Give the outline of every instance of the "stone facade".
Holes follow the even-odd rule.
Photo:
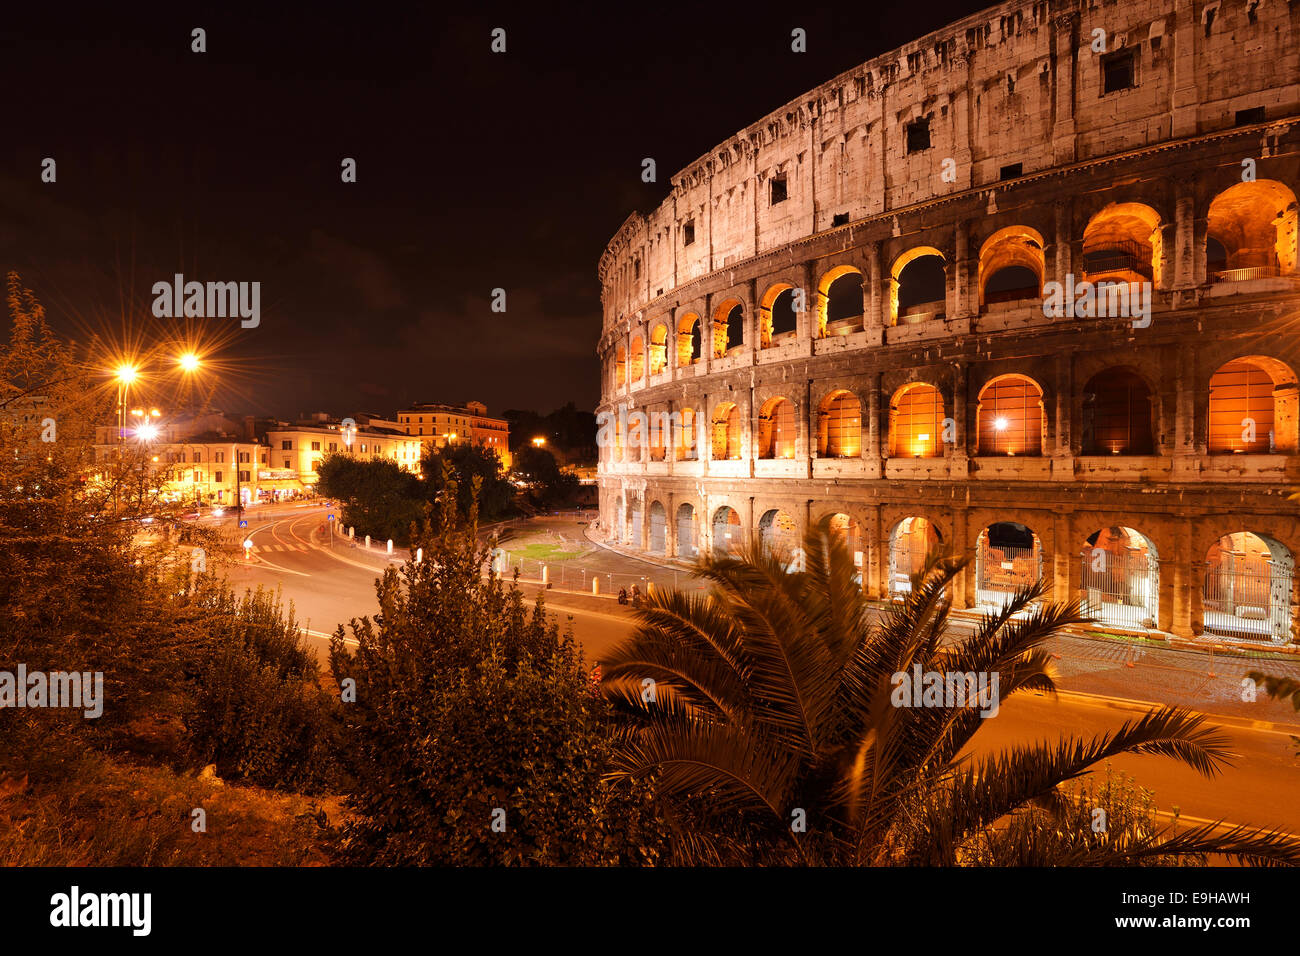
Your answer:
[[[1172,632],[1288,641],[1296,598],[1293,556],[1300,553],[1300,506],[1286,498],[1300,482],[1296,371],[1300,369],[1300,299],[1296,192],[1300,169],[1300,3],[1157,0],[1003,3],[846,72],[743,130],[673,177],[671,195],[650,216],[630,215],[602,255],[601,414],[670,420],[671,432],[619,433],[600,450],[600,526],[611,541],[678,558],[753,542],[792,547],[810,524],[829,514],[850,537],[871,597],[899,592],[927,546],[974,554],[954,597],[960,607],[999,602],[1012,585],[1041,574],[1057,599],[1083,597],[1103,620]],[[1084,280],[1151,292],[1150,313],[1043,308],[1052,282],[1071,288]]]

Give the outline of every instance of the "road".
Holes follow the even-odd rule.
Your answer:
[[[1167,759],[1155,757],[1123,757],[1113,762],[1114,769],[1133,775],[1141,785],[1155,792],[1157,806],[1167,814],[1177,803],[1185,820],[1221,820],[1283,829],[1300,835],[1300,802],[1293,799],[1300,781],[1300,767],[1290,735],[1300,729],[1272,722],[1298,723],[1289,709],[1273,704],[1240,705],[1235,690],[1239,672],[1261,664],[1257,661],[1211,661],[1207,668],[1203,656],[1148,651],[1136,656],[1128,647],[1080,638],[1065,638],[1055,644],[1063,693],[1054,698],[1023,694],[1009,700],[976,736],[972,753],[1072,735],[1090,736],[1114,730],[1126,719],[1133,719],[1152,702],[1182,703],[1211,713],[1233,742],[1234,768],[1210,780]],[[400,564],[405,554],[387,555],[382,548],[350,547],[339,534],[330,548],[323,507],[296,507],[259,513],[244,533],[255,545],[247,560],[240,559],[228,576],[234,587],[278,587],[308,630],[307,643],[324,659],[328,635],[339,623],[378,611],[374,582],[385,567]],[[609,598],[548,589],[545,600],[552,619],[573,627],[588,661],[597,661],[630,632],[632,624],[626,610]],[[530,600],[541,588],[524,582],[521,588]]]

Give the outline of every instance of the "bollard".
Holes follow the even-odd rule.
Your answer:
[[[593,576],[591,583],[592,585],[592,594],[597,596],[600,594],[600,590],[599,581],[598,577]]]
[[[549,584],[549,567],[545,565],[542,565],[542,569],[541,580],[543,585]]]
[[[348,536],[351,540],[355,538],[355,526],[348,528]]]
[[[421,563],[422,561],[423,553],[422,548],[417,548],[416,558],[415,559],[416,563]]]
[[[393,540],[388,538],[387,543],[387,554],[390,555],[393,553]]]
[[[654,581],[648,581],[647,584],[647,597],[654,595],[655,586]]]
[[[367,549],[370,547],[371,539],[370,535],[366,535],[364,540],[365,546]]]

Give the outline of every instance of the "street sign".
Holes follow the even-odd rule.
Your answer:
[[[248,521],[245,519],[241,519],[238,524],[238,528],[246,528],[248,525]]]
[[[331,522],[335,520],[335,514],[333,513],[329,513],[328,516],[328,521],[332,521]]]

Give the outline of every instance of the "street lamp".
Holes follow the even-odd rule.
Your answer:
[[[546,441],[546,437],[539,436],[532,439],[532,443],[534,446],[539,448],[545,445]]]
[[[189,373],[193,373],[199,369],[201,362],[198,356],[192,352],[188,352],[179,357],[178,362],[184,372]]]

